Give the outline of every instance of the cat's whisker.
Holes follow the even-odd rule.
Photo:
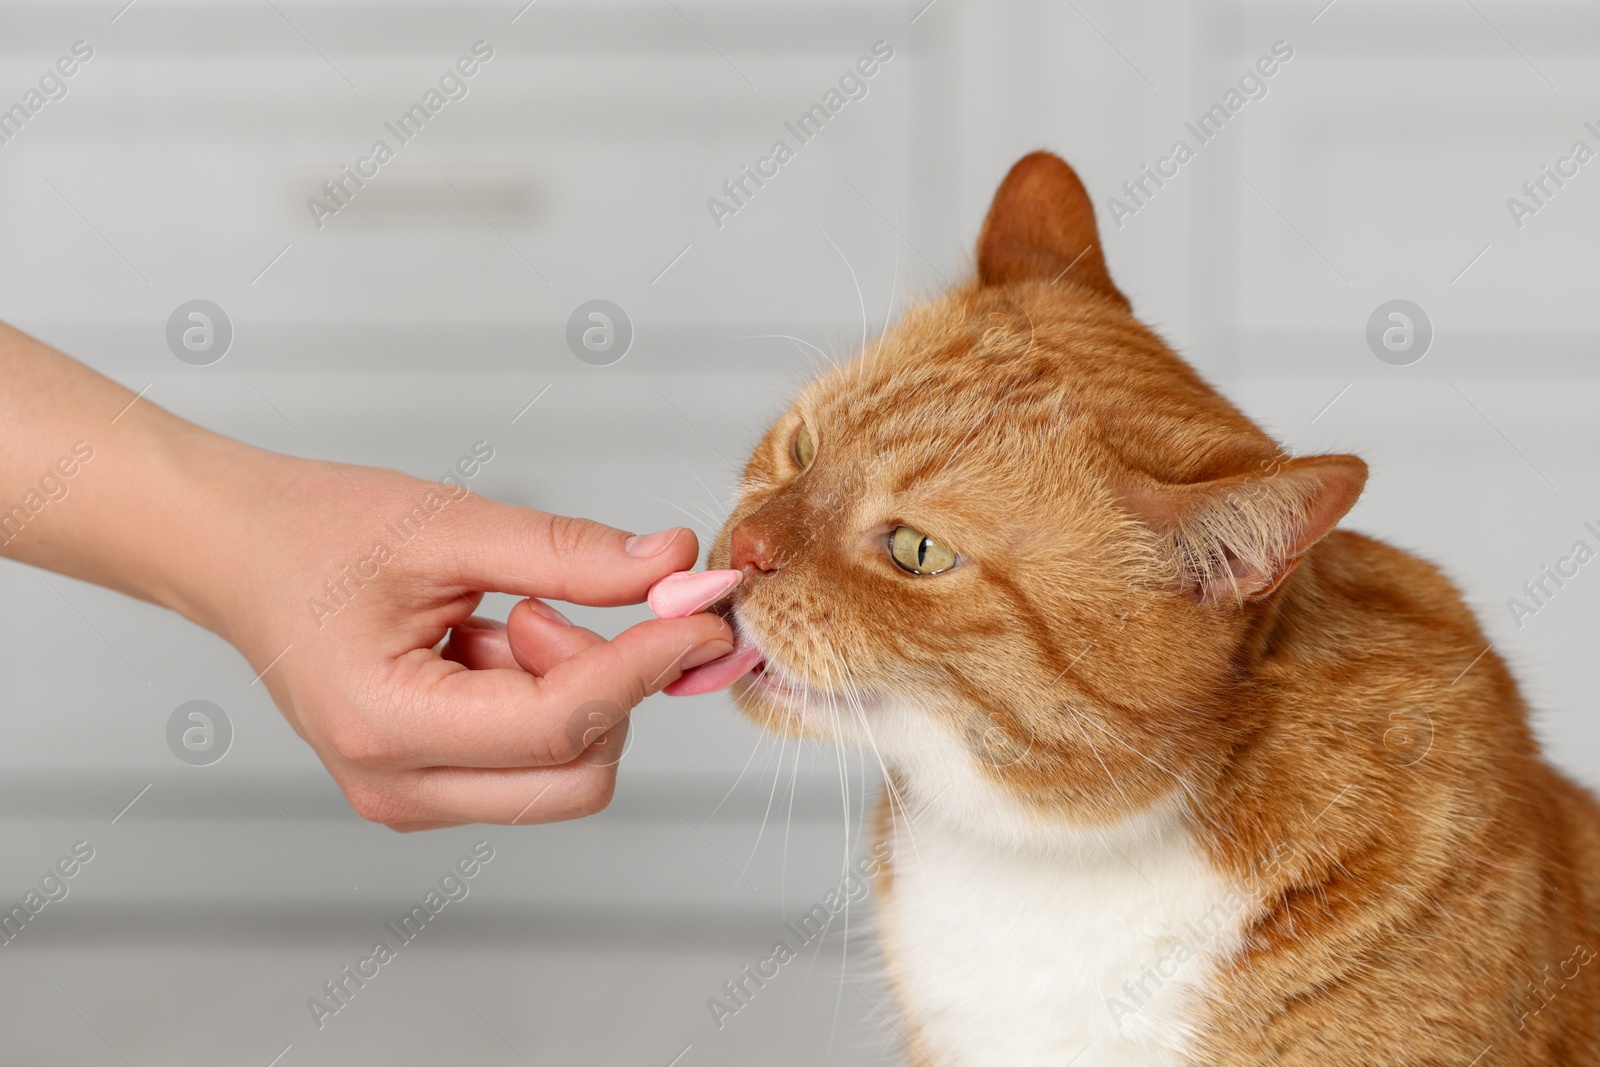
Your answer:
[[[782,735],[782,746],[779,753],[778,768],[773,777],[773,782],[762,821],[748,857],[740,872],[742,882],[743,881],[756,855],[770,817],[778,783],[781,779],[781,772],[787,745],[787,735]],[[737,881],[734,888],[737,889]]]
[[[1200,799],[1187,779],[1168,768],[1152,757],[1129,744],[1107,726],[1091,717],[1088,721],[1090,725],[1122,746],[1175,780],[1197,807],[1200,806]]]
[[[895,224],[894,257],[891,272],[891,282],[883,325],[869,354],[865,349],[857,363],[857,383],[865,380],[868,371],[873,369],[881,354],[893,319],[895,298],[899,285],[900,241],[898,234],[898,204],[895,210]]]
[[[787,883],[787,861],[789,853],[793,814],[797,789],[800,757],[804,749],[803,745],[797,743],[796,755],[792,766],[790,787],[789,785],[783,850],[780,859],[781,866],[780,877],[780,902],[783,913],[787,913],[786,903]]]
[[[818,220],[813,216],[813,221],[826,239],[840,257],[849,272],[858,297],[861,317],[861,338],[860,349],[865,350],[868,337],[868,325],[867,314],[864,297],[857,274],[842,250],[822,226]]]
[[[833,727],[832,736],[836,739],[840,738],[838,719],[831,686],[820,689],[807,685],[804,690],[804,702],[802,706],[802,715],[812,715],[812,696],[816,696],[819,701],[826,697],[828,713]],[[836,743],[833,747],[840,782],[846,842],[845,856],[848,863],[849,815],[848,789],[845,777],[842,746]],[[807,647],[803,677],[810,678],[816,676],[812,666],[814,659],[813,650]],[[821,944],[808,964],[802,990],[808,984],[817,960],[821,955]]]
[[[733,783],[702,824],[702,828],[707,825],[731,796],[745,777],[756,756],[764,747],[768,749],[768,758],[770,762],[770,749],[774,746],[762,744],[771,739],[771,735],[764,733],[759,735],[750,755]]]
[[[1136,806],[1132,804],[1106,763],[1099,753],[1092,740],[1083,726],[1082,721],[1076,710],[1069,704],[1063,706],[1074,723],[1097,761],[1101,766],[1111,786],[1116,790],[1127,810],[1136,810]]]
[[[758,777],[765,777],[772,765],[773,757],[775,752],[777,759],[777,767],[771,770],[775,781],[781,777],[786,750],[786,738],[780,734],[778,738],[778,744],[767,749],[765,758],[762,763]],[[754,858],[756,849],[759,845],[760,833],[758,828],[758,834],[750,855],[747,859],[741,873],[747,871]],[[737,891],[740,882],[736,881],[729,894],[728,899],[732,899],[733,894]],[[708,825],[711,817],[709,816],[703,825]],[[730,788],[728,796],[734,791]],[[749,881],[741,877],[740,881]],[[764,815],[763,828],[766,821]],[[739,784],[736,780],[735,787]],[[723,801],[727,799],[726,794]],[[718,806],[720,809],[722,801]]]
[[[831,354],[824,354],[820,361],[812,357],[796,343],[795,347],[798,353],[808,366],[810,377],[818,377],[842,366],[841,359]]]
[[[878,764],[887,791],[891,798],[889,812],[892,826],[898,826],[899,812],[904,812],[906,835],[911,844],[913,852],[920,866],[921,858],[914,832],[914,821],[909,808],[889,772],[868,720],[856,687],[852,681],[846,689],[847,696],[852,697],[852,705],[866,737],[869,748]],[[848,673],[848,665],[841,663],[841,671]],[[832,655],[833,650],[830,644],[826,646]]]
[[[711,529],[719,528],[725,521],[725,517],[719,517],[713,511],[698,503],[686,503],[684,507],[705,516]]]
[[[764,479],[755,476],[747,475],[736,482],[733,489],[735,500],[749,495],[762,493],[771,488],[771,483]]]
[[[782,333],[769,334],[739,335],[744,337],[766,339],[782,339],[790,341],[798,347],[803,346],[801,353],[809,362],[809,358],[803,349],[808,348],[821,357],[822,365],[811,363],[813,373],[821,373],[824,368],[836,368],[840,365],[839,360],[816,345],[795,335]]]
[[[900,283],[899,273],[901,253],[898,224],[898,203],[895,207],[895,222],[894,231],[896,235],[894,242],[894,257],[891,270],[891,284],[884,319],[884,327],[885,333],[894,319],[894,307],[896,294]],[[877,348],[881,348],[883,334],[880,336]]]
[[[754,383],[748,386],[751,390],[777,393],[791,400],[796,390],[794,384],[780,385]]]
[[[905,831],[920,867],[921,859],[909,811],[894,784],[871,729],[861,697],[861,690],[852,676],[848,662],[838,654],[831,642],[823,640],[819,642],[839,671],[840,684],[829,687],[838,693],[855,714],[866,736],[869,747],[880,768],[886,789],[890,797],[889,812],[892,828],[898,828],[900,817],[897,808],[905,811]],[[845,947],[841,955],[840,983],[837,990],[834,1021],[836,1027],[842,1000],[842,991],[849,963],[848,951],[849,941],[849,899],[846,895]],[[859,766],[862,793],[865,794],[865,762]]]
[[[711,515],[720,512],[720,517],[713,525],[720,525],[728,516],[728,509],[698,474],[685,462],[681,458],[674,456],[675,461],[679,463],[701,487],[706,493],[711,502],[712,510]]]
[[[641,491],[641,495],[672,508],[688,518],[695,527],[697,535],[702,533],[702,526],[708,530],[720,526],[720,521],[713,516],[708,516],[692,512],[686,507],[675,502],[648,492]]]
[[[825,666],[829,682],[823,690],[827,698],[840,784],[844,835],[844,856],[841,869],[848,869],[850,838],[850,814],[849,791],[843,744],[843,723],[839,713],[837,691],[833,683],[832,666]],[[821,642],[825,650],[827,643]]]
[[[836,739],[835,748],[837,755],[843,794],[844,818],[844,850],[842,859],[840,880],[843,885],[850,871],[851,841],[851,814],[847,764],[844,746],[843,719],[838,707],[839,697],[846,692],[848,681],[843,665],[838,660],[830,643],[824,638],[819,643],[823,651],[827,653],[829,662],[826,666],[828,678],[828,691]],[[836,985],[836,1000],[828,1047],[831,1050],[836,1031],[848,963],[850,903],[847,890],[843,911],[844,920],[839,981]],[[836,682],[834,671],[836,664],[841,670]]]

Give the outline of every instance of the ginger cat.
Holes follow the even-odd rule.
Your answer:
[[[740,649],[702,671],[701,687],[741,674],[734,695],[745,713],[771,730],[874,748],[889,769],[875,834],[893,858],[876,880],[881,940],[909,1062],[936,1066],[1199,1065],[1490,1067],[1600,1064],[1600,805],[1540,759],[1515,682],[1455,590],[1434,566],[1357,533],[1333,529],[1362,493],[1367,467],[1354,456],[1291,457],[1137,321],[1107,272],[1087,193],[1065,162],[1040,152],[1018,162],[998,190],[978,243],[976,278],[906,317],[858,359],[815,380],[758,445],[710,563],[746,574],[724,609],[740,633]]]

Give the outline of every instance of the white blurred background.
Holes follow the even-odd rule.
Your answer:
[[[1143,318],[1293,449],[1360,452],[1375,474],[1350,524],[1438,560],[1460,582],[1524,684],[1554,761],[1600,786],[1600,562],[1588,566],[1519,629],[1506,602],[1599,521],[1600,162],[1588,163],[1518,228],[1505,202],[1582,139],[1600,151],[1600,12],[1578,0],[1349,0],[1267,3],[681,0],[474,3],[58,1],[0,5],[0,107],[9,107],[81,39],[95,54],[0,152],[0,316],[197,422],[273,449],[436,476],[480,439],[496,452],[472,488],[493,497],[643,530],[688,522],[710,539],[746,449],[825,353],[843,357],[914,298],[963,278],[991,191],[1016,157],[1042,146],[1068,157],[1103,207],[1280,40],[1294,58],[1133,217],[1101,220],[1111,269]],[[0,561],[0,899],[18,899],[74,840],[89,840],[96,857],[0,955],[0,1042],[6,1062],[31,1065],[416,1063],[713,1065],[888,1062],[888,1001],[872,972],[867,908],[855,906],[719,1030],[705,1004],[840,880],[876,777],[857,761],[763,738],[717,696],[641,707],[613,809],[583,824],[399,836],[357,820],[230,647],[174,617],[102,590]],[[320,1031],[305,1005],[481,837],[497,852],[472,886]],[[735,215],[715,225],[705,201],[758,157],[880,39],[894,58]],[[358,158],[479,39],[494,58],[320,230],[305,202]],[[630,352],[611,367],[580,363],[563,340],[568,314],[594,297],[620,304],[637,332]],[[211,367],[180,363],[164,341],[167,316],[196,297],[220,304],[236,330],[232,350]],[[234,723],[231,751],[210,767],[186,767],[167,749],[167,718],[190,699],[215,701]],[[1368,315],[1397,297],[1422,306],[1436,334],[1421,362],[1393,367],[1367,349]],[[609,634],[643,614],[577,610],[578,620]]]

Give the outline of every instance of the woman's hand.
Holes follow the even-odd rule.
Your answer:
[[[468,822],[542,822],[591,814],[609,803],[631,708],[691,667],[730,652],[732,633],[716,615],[642,622],[607,642],[536,599],[517,604],[506,627],[472,616],[485,589],[594,605],[638,603],[662,576],[694,566],[698,549],[693,532],[679,528],[637,537],[594,523],[495,503],[463,489],[384,471],[263,456],[267,470],[252,478],[254,499],[242,517],[254,536],[242,555],[249,559],[217,587],[225,632],[259,671],[288,720],[316,751],[361,816],[404,830]]]

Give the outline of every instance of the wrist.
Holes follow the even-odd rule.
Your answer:
[[[167,498],[154,517],[159,544],[151,551],[150,588],[142,594],[241,647],[253,588],[259,593],[263,577],[272,575],[275,564],[270,557],[280,541],[273,528],[274,507],[310,463],[249,446],[176,419],[180,426],[157,436],[152,464],[159,472],[153,483],[167,488]]]

